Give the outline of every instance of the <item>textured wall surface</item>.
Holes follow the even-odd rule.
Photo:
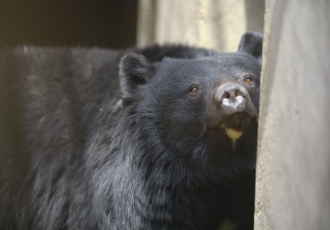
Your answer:
[[[330,2],[326,0],[266,0],[265,34],[263,55],[263,61],[258,146],[256,197],[255,230],[284,230],[288,229],[311,230],[330,230],[330,101],[329,97],[330,85]]]
[[[139,4],[138,45],[143,46],[155,43],[163,44],[166,43],[180,43],[201,46],[201,47],[212,48],[225,52],[231,52],[236,51],[241,35],[248,30],[252,30],[262,32],[263,26],[264,0],[140,0]]]

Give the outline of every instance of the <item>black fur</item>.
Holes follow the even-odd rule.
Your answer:
[[[0,229],[171,229],[219,229],[226,221],[234,229],[253,229],[254,178],[259,98],[260,57],[259,50],[262,40],[258,34],[256,39],[252,39],[253,46],[244,36],[236,53],[220,54],[215,51],[184,46],[154,46],[146,48],[117,51],[94,49],[56,49],[27,47],[2,51],[0,55]],[[247,88],[255,116],[239,114],[223,118],[214,104],[214,89],[225,82],[234,82]],[[232,141],[221,127],[233,127],[238,121],[243,133],[234,146]],[[244,76],[251,76],[254,82],[248,86],[244,81]],[[189,90],[195,86],[200,89],[196,95],[189,94]]]
[[[254,32],[246,32],[242,37],[238,48],[238,52],[244,52],[252,54],[261,64],[262,58],[262,53],[263,37],[261,34]]]

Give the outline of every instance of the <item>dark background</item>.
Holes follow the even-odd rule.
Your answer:
[[[137,8],[137,0],[51,0],[0,0],[0,48],[22,45],[53,46],[73,46],[115,48],[127,48],[136,44]]]

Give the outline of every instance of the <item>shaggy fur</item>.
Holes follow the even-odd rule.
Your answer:
[[[27,47],[2,51],[0,55],[0,229],[111,229],[115,230],[132,229],[182,230],[187,229],[253,229],[254,180],[261,57],[262,35],[247,32],[242,39],[237,53],[220,54],[216,51],[182,46],[154,46],[143,49],[134,49],[118,51],[95,49],[64,49]],[[215,89],[228,82],[239,84],[247,90],[247,110],[226,116],[214,101]],[[235,144],[226,132],[226,128],[243,131]],[[250,85],[244,82],[246,75],[254,79]],[[191,93],[192,87],[198,88],[197,93]]]

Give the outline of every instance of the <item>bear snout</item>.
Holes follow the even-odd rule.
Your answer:
[[[216,91],[215,96],[215,100],[218,104],[223,110],[226,115],[232,114],[232,113],[244,111],[246,108],[246,104],[247,90],[243,87],[237,84],[233,83],[226,83],[228,84],[221,85]]]

